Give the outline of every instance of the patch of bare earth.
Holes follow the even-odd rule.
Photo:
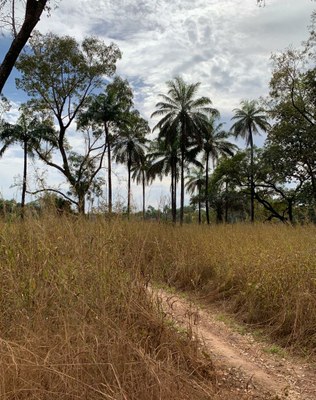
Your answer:
[[[266,353],[264,344],[255,340],[251,334],[242,335],[237,332],[218,319],[219,312],[215,309],[209,310],[202,309],[190,301],[173,294],[168,293],[162,289],[156,290],[151,289],[151,293],[161,305],[165,313],[173,318],[180,327],[192,330],[194,334],[203,342],[205,350],[209,353],[215,365],[217,372],[217,383],[219,398],[242,399],[256,399],[264,400],[268,399],[311,400],[316,400],[316,365],[303,363],[299,360],[284,358]]]

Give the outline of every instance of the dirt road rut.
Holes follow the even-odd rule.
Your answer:
[[[161,289],[157,290],[151,289],[152,296],[160,303],[165,313],[175,319],[178,325],[185,328],[189,326],[204,344],[206,351],[210,354],[218,372],[218,389],[230,387],[232,392],[232,398],[262,399],[316,400],[316,369],[315,365],[292,359],[284,358],[268,353],[266,345],[255,340],[251,334],[240,334],[218,319],[219,312],[214,308],[204,309],[177,295],[169,293]]]

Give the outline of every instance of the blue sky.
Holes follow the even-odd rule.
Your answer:
[[[124,55],[117,65],[117,73],[131,81],[135,94],[136,106],[145,118],[149,119],[158,100],[158,94],[166,91],[165,82],[176,75],[180,75],[189,82],[201,82],[200,94],[211,97],[214,106],[220,110],[224,122],[229,127],[233,109],[238,107],[241,99],[251,99],[267,95],[268,91],[268,84],[271,74],[271,53],[281,51],[289,46],[298,47],[303,39],[307,38],[311,14],[316,4],[308,0],[266,0],[266,7],[257,8],[255,0],[172,0],[97,0],[93,1],[79,0],[60,0],[58,9],[52,10],[51,17],[43,16],[37,28],[43,33],[50,31],[60,34],[68,34],[80,40],[88,35],[96,35],[108,42],[116,42]],[[0,161],[0,194],[6,198],[19,196],[18,188],[8,188],[21,172],[22,164],[21,153],[18,148],[11,148]],[[148,202],[155,206],[167,200],[169,187],[169,180],[153,184],[148,193]],[[13,120],[17,113],[18,104],[26,99],[24,94],[16,90],[14,84],[15,71],[4,89],[4,94],[14,102],[9,118]],[[118,167],[115,191],[117,198],[126,198],[126,170],[122,167]],[[57,173],[47,170],[47,182],[52,185],[58,185],[63,181]],[[133,186],[134,204],[140,208],[140,199],[141,189]],[[0,38],[0,53],[2,58],[9,41],[5,36]],[[33,177],[35,168],[39,174],[47,168],[42,165],[29,166]],[[30,189],[34,189],[36,185],[34,177],[30,181]],[[261,144],[263,139],[258,137],[257,144]],[[149,121],[153,126],[155,121]]]

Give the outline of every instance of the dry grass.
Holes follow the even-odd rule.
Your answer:
[[[187,335],[179,335],[154,302],[148,298],[143,279],[139,272],[136,255],[142,255],[146,250],[146,232],[141,240],[126,233],[126,224],[117,222],[91,221],[47,217],[40,220],[29,220],[19,223],[1,223],[0,228],[0,395],[1,399],[144,399],[213,399],[210,378],[213,372],[212,366],[200,358],[197,344]],[[134,252],[128,252],[132,246]]]
[[[195,289],[214,299],[227,299],[232,308],[246,322],[267,327],[272,336],[283,344],[311,351],[316,349],[316,225],[293,227],[267,224],[265,225],[239,225],[204,227],[186,226],[182,229],[165,227],[153,228],[150,244],[147,242],[148,274],[153,274],[155,278],[181,289]]]
[[[195,289],[208,295],[228,299],[235,311],[239,313],[249,322],[268,326],[274,336],[289,344],[313,350],[316,346],[316,230],[315,226],[295,227],[260,225],[251,226],[245,225],[209,227],[186,226],[182,228],[153,223],[75,219],[46,216],[40,219],[27,219],[22,222],[0,223],[0,399],[138,399],[214,399],[211,378],[214,369],[199,355],[198,344],[187,334],[178,334],[156,304],[149,298],[145,286],[152,279],[183,289]]]

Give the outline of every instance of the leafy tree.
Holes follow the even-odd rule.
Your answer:
[[[230,136],[227,132],[223,130],[223,124],[216,125],[216,118],[212,117],[207,121],[202,132],[202,147],[204,155],[205,165],[205,197],[206,213],[207,223],[210,224],[209,209],[209,164],[210,158],[213,162],[213,168],[215,168],[215,164],[220,156],[225,155],[233,155],[234,151],[237,147],[226,139]]]
[[[21,55],[17,65],[22,74],[22,78],[17,80],[18,87],[24,89],[29,95],[33,96],[32,103],[34,109],[44,109],[52,113],[58,126],[57,143],[57,152],[61,163],[52,159],[53,149],[38,148],[36,152],[42,161],[59,171],[67,180],[71,188],[71,193],[77,197],[77,201],[71,200],[77,205],[79,213],[84,213],[84,204],[85,196],[101,168],[106,149],[105,144],[100,142],[102,137],[100,131],[89,129],[85,131],[86,154],[77,154],[72,151],[66,135],[68,129],[75,120],[81,108],[85,106],[91,93],[102,85],[105,75],[110,76],[114,74],[116,61],[121,55],[119,49],[113,44],[107,46],[96,38],[88,37],[79,45],[76,40],[67,36],[59,37],[51,33],[46,35],[35,34],[30,41],[31,48],[29,53]],[[69,196],[64,196],[69,200]]]
[[[161,180],[164,176],[171,175],[171,207],[173,223],[176,223],[177,215],[177,184],[179,180],[181,160],[181,152],[179,144],[179,137],[176,137],[174,142],[168,141],[168,139],[158,136],[158,140],[153,142],[149,154],[152,164],[148,173],[154,178],[158,176]],[[202,168],[202,164],[197,160],[197,156],[200,150],[199,146],[193,146],[185,149],[185,162],[184,167],[188,170],[190,164],[192,164],[199,168]]]
[[[108,174],[108,207],[109,213],[112,213],[112,155],[111,153],[113,141],[115,140],[115,130],[117,130],[119,125],[122,124],[127,117],[129,110],[133,103],[132,100],[133,96],[132,91],[127,81],[116,76],[113,81],[107,85],[104,93],[92,97],[87,110],[81,113],[80,118],[81,125],[94,123],[103,127],[105,134],[105,140],[107,148]]]
[[[293,207],[296,199],[296,195],[300,188],[303,182],[301,182],[297,185],[292,181],[289,187],[290,182],[287,178],[287,174],[291,168],[290,164],[286,165],[282,159],[282,154],[283,150],[279,147],[269,145],[265,145],[264,149],[260,149],[257,154],[255,173],[255,188],[256,186],[255,196],[256,200],[269,212],[268,220],[275,218],[283,222],[289,220],[292,224],[293,220]]]
[[[145,193],[146,185],[150,184],[153,180],[153,178],[151,174],[150,173],[151,163],[149,158],[147,154],[143,154],[139,159],[138,162],[133,165],[131,171],[132,169],[132,179],[136,181],[137,184],[141,184],[142,186],[143,208],[143,219],[145,219],[146,209],[146,202]]]
[[[312,18],[312,24],[309,38],[301,50],[288,50],[278,55],[273,55],[274,65],[270,86],[270,96],[268,102],[270,114],[275,123],[268,135],[268,143],[275,148],[279,146],[283,148],[283,153],[279,152],[284,164],[291,166],[291,171],[287,167],[287,181],[291,180],[290,174],[295,179],[304,180],[311,185],[311,194],[316,204],[316,160],[315,156],[316,150],[316,111],[315,102],[316,90],[315,86],[316,74],[314,66],[316,59],[316,42],[315,38],[316,18],[316,12]]]
[[[128,193],[127,212],[128,218],[130,214],[131,194],[131,179],[132,167],[140,163],[145,156],[146,145],[147,141],[146,136],[150,131],[147,121],[140,117],[139,113],[133,110],[130,114],[128,119],[120,127],[120,132],[118,137],[114,144],[113,151],[117,162],[127,165],[128,175]]]
[[[249,194],[250,194],[250,182],[249,157],[250,159],[249,151],[238,151],[233,157],[222,157],[215,169],[210,180],[210,188],[209,193],[211,201],[210,205],[216,210],[217,220],[219,223],[223,218],[223,208],[224,210],[225,223],[229,221],[229,210],[230,212],[230,220],[244,220],[246,214],[245,209],[245,205],[247,206]]]
[[[206,97],[202,97],[196,98],[197,93],[200,83],[188,84],[181,77],[177,77],[167,83],[168,89],[167,95],[160,94],[162,101],[156,104],[157,109],[151,116],[162,116],[161,120],[157,123],[154,129],[160,129],[160,136],[165,136],[169,142],[174,142],[177,135],[179,136],[179,142],[181,158],[180,163],[181,199],[180,197],[180,224],[183,224],[184,208],[184,173],[186,154],[187,148],[195,144],[201,144],[201,132],[202,126],[209,115],[217,115],[218,111],[211,107],[211,100]]]
[[[7,98],[2,95],[0,95],[0,123],[3,119],[4,114],[10,110],[11,106],[11,105]]]
[[[213,174],[210,185],[211,199],[211,205],[216,211],[218,220],[222,219],[221,215],[223,208],[225,211],[225,222],[228,218],[228,208],[236,210],[243,210],[242,202],[247,205],[247,198],[251,190],[251,175],[253,175],[255,188],[255,198],[262,207],[262,214],[268,220],[277,219],[283,222],[289,221],[291,224],[294,220],[294,207],[300,200],[300,195],[305,181],[298,178],[290,181],[287,174],[291,171],[291,164],[287,164],[282,157],[282,147],[277,148],[273,146],[267,145],[262,149],[254,149],[254,164],[251,172],[249,166],[250,150],[239,152],[231,158],[222,159]]]
[[[10,200],[0,199],[0,215],[1,217],[5,217],[8,214],[12,214],[16,213],[17,210],[19,210],[19,204],[17,204],[16,200],[12,199]]]
[[[250,211],[251,222],[254,222],[254,200],[255,196],[254,177],[254,151],[253,134],[259,133],[259,129],[263,131],[267,131],[270,125],[267,120],[267,117],[263,108],[259,107],[257,102],[254,100],[251,101],[245,100],[241,102],[241,109],[234,109],[235,114],[232,119],[236,121],[232,126],[231,129],[235,136],[236,137],[243,137],[246,141],[246,145],[250,147],[250,168],[251,176],[250,174],[251,184],[250,182],[251,190],[251,213]]]
[[[40,197],[33,202],[28,204],[28,206],[32,206],[41,213],[42,212],[49,211],[49,212],[53,211],[60,215],[65,214],[72,214],[71,205],[72,203],[64,198],[55,193],[44,192]]]
[[[2,155],[8,146],[18,143],[23,147],[23,169],[22,192],[21,204],[22,218],[24,214],[26,191],[27,191],[27,173],[28,155],[33,156],[34,154],[34,150],[39,147],[41,141],[45,140],[52,137],[54,131],[51,119],[47,118],[41,121],[38,117],[30,114],[27,109],[27,104],[21,107],[21,113],[16,124],[4,123],[0,129],[0,139],[3,144],[0,155]]]
[[[203,169],[202,168],[200,169],[192,169],[187,177],[187,180],[186,187],[190,194],[194,194],[197,190],[198,210],[198,221],[200,225],[201,223],[201,207],[202,199],[205,198],[204,193],[202,194],[204,188],[206,184],[206,181]]]
[[[161,179],[165,176],[171,175],[171,183],[170,187],[171,193],[171,205],[172,219],[173,223],[176,223],[177,213],[177,183],[179,179],[179,175],[180,155],[179,147],[177,142],[171,142],[165,141],[160,139],[151,143],[151,149],[150,147],[149,157],[151,161],[151,166],[149,170],[149,174],[154,180],[157,176]]]
[[[10,22],[14,35],[13,41],[0,66],[0,94],[23,48],[30,37],[32,32],[39,20],[45,8],[48,8],[49,0],[26,0],[24,5],[25,9],[25,13],[23,22],[19,30],[16,26],[14,13],[15,7],[15,0],[0,0],[0,7],[3,13],[4,12],[5,6],[9,4],[11,9]]]

